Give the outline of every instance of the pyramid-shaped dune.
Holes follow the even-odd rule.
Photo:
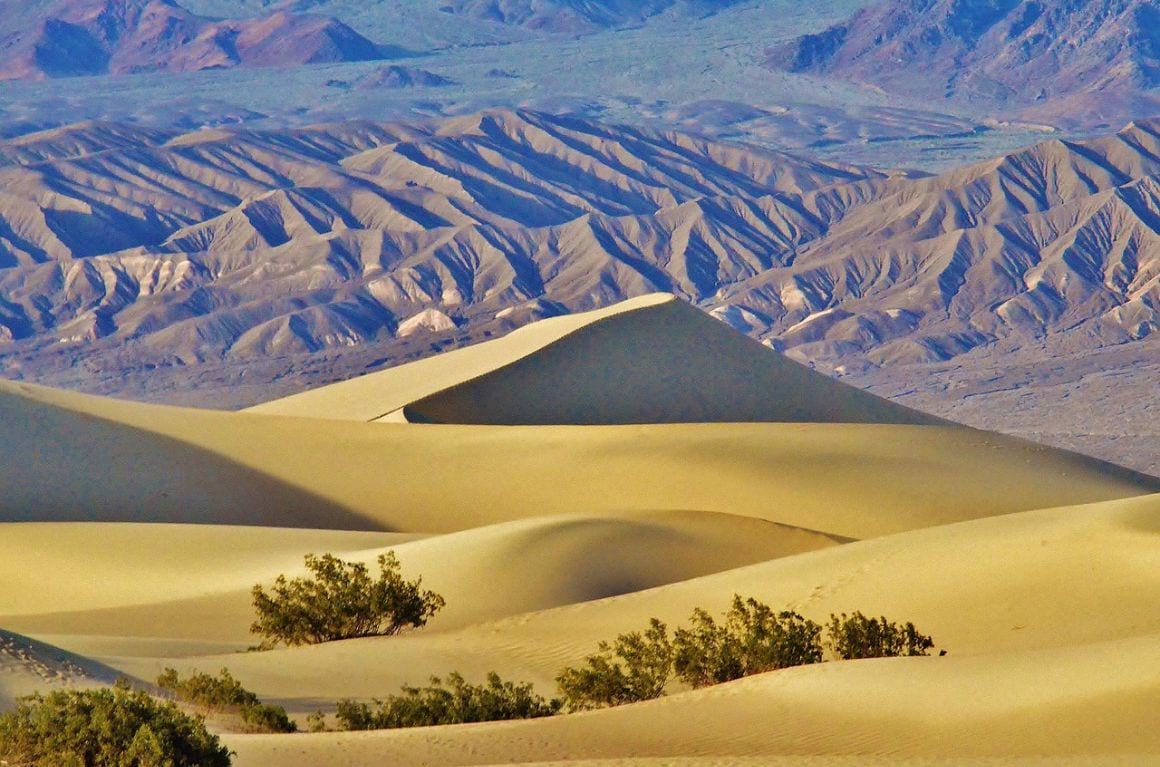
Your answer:
[[[400,417],[412,422],[509,425],[777,422],[936,424],[942,421],[847,386],[791,361],[669,294],[653,294],[619,304],[609,309],[541,321],[501,339],[252,408],[258,412],[371,420]]]

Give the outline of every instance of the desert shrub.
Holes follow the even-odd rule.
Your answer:
[[[326,715],[321,711],[317,711],[307,716],[306,722],[308,731],[314,733],[323,732],[327,731]]]
[[[661,697],[672,674],[673,648],[665,623],[653,618],[645,632],[632,632],[618,636],[613,643],[601,642],[598,646],[598,653],[587,657],[583,668],[565,668],[556,679],[562,697],[569,709],[574,711],[626,704]]]
[[[851,614],[831,615],[827,625],[828,633],[827,645],[838,659],[854,659],[908,656],[924,656],[934,645],[932,638],[918,632],[913,623],[901,625],[888,621],[885,617],[869,618],[860,612]]]
[[[341,729],[350,730],[369,730],[376,729],[376,712],[366,703],[345,699],[337,701],[336,712],[336,718]],[[381,701],[376,701],[376,705],[381,705]]]
[[[403,686],[401,694],[376,702],[373,708],[366,703],[344,700],[338,702],[336,716],[343,729],[353,730],[386,729],[546,717],[554,714],[562,707],[558,700],[547,700],[535,693],[530,683],[517,684],[503,680],[493,672],[488,675],[486,684],[471,685],[458,673],[450,673],[445,681],[433,676],[428,687]]]
[[[230,673],[226,668],[221,669],[219,676],[215,677],[203,672],[196,672],[182,679],[176,670],[167,667],[158,677],[157,686],[170,692],[180,701],[201,707],[210,711],[221,711],[250,704],[255,704],[260,701],[255,694],[245,689]]]
[[[242,706],[238,712],[242,722],[248,732],[268,733],[292,733],[297,731],[297,726],[288,716],[285,708],[271,704],[256,703]]]
[[[21,700],[16,708],[0,715],[0,763],[24,767],[229,767],[232,754],[205,728],[203,719],[184,713],[173,702],[159,702],[143,692],[120,685],[112,689],[55,691],[45,695],[38,694]]]
[[[166,668],[157,678],[157,686],[170,692],[181,702],[200,707],[210,712],[225,712],[237,714],[249,731],[284,733],[297,731],[296,725],[289,718],[284,708],[262,703],[256,694],[246,689],[224,667],[217,677],[201,672],[194,673],[183,679],[173,668]]]
[[[782,668],[820,662],[822,658],[821,626],[792,611],[775,612],[772,608],[751,598],[745,600],[735,595],[731,608],[726,614],[723,623],[718,623],[703,609],[694,609],[689,628],[677,629],[673,642],[674,673],[683,681],[693,687],[703,687]]]
[[[346,562],[330,554],[305,556],[305,564],[313,576],[289,579],[279,575],[269,595],[259,584],[253,587],[253,603],[258,616],[250,631],[264,637],[268,646],[280,642],[289,645],[311,644],[358,637],[396,634],[408,627],[422,627],[446,602],[436,592],[420,590],[421,578],[409,582],[403,579],[397,557],[391,552],[378,557],[380,572],[378,580],[372,580],[365,563]]]

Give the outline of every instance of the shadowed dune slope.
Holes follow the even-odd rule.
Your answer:
[[[135,405],[0,381],[0,422],[5,426],[0,446],[0,521],[172,521],[346,528],[367,526],[360,517],[303,489],[242,465],[221,451],[182,439],[180,428],[175,436],[163,433],[167,410],[139,409]],[[186,430],[197,431],[196,417]],[[241,431],[223,422],[229,432]],[[118,421],[117,414],[130,416]]]
[[[698,512],[672,512],[615,517],[572,516],[531,519],[416,541],[413,536],[258,528],[170,525],[29,524],[0,526],[0,579],[13,587],[0,596],[0,625],[38,634],[77,634],[252,644],[248,629],[253,617],[250,589],[257,582],[270,583],[277,574],[305,575],[302,554],[327,552],[370,564],[388,547],[399,555],[405,576],[422,575],[424,584],[447,598],[448,605],[429,625],[439,630],[636,591],[839,543],[830,536],[749,518]]]
[[[787,359],[673,297],[661,294],[623,302],[610,310],[541,322],[507,337],[431,360],[414,363],[256,408],[259,412],[373,419],[403,408],[406,421],[510,425],[714,422],[820,422],[934,424],[942,421],[843,385]],[[409,402],[401,397],[422,394]]]
[[[962,427],[861,424],[679,424],[517,427],[360,423],[179,409],[108,400],[25,385],[0,384],[0,406],[8,432],[0,446],[0,518],[6,521],[164,521],[437,533],[544,515],[691,509],[753,517],[850,538],[862,538],[996,514],[1131,496],[1160,490],[1158,481],[1073,454]]]
[[[410,403],[512,364],[592,324],[628,311],[641,310],[667,302],[670,298],[669,294],[657,293],[623,302],[602,309],[547,318],[519,328],[499,339],[449,351],[395,367],[312,389],[250,407],[246,412],[280,415],[362,421],[372,421],[391,417]]]
[[[111,684],[118,677],[118,672],[102,664],[19,634],[0,629],[0,712],[13,704],[21,697],[54,688],[69,687],[93,687]]]
[[[263,767],[295,761],[320,765],[428,764],[472,765],[559,760],[581,757],[697,756],[709,757],[819,755],[927,757],[937,764],[954,764],[955,757],[1033,757],[1099,754],[1135,754],[1140,765],[1160,756],[1152,728],[1160,687],[1160,644],[1155,636],[1079,647],[996,656],[898,659],[838,663],[785,670],[656,701],[587,714],[517,723],[380,732],[308,735],[290,740],[266,736],[229,737],[229,745],[238,751],[238,767]]]

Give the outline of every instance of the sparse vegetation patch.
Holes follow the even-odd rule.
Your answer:
[[[783,668],[821,662],[823,654],[820,625],[792,611],[778,612],[752,598],[744,599],[735,595],[732,605],[721,623],[717,623],[709,613],[698,607],[690,618],[690,627],[676,630],[674,642],[674,672],[683,682],[695,688],[721,683],[751,675]]]
[[[253,732],[282,733],[296,732],[297,728],[283,707],[262,703],[255,693],[245,689],[224,667],[217,678],[199,671],[182,679],[176,670],[167,667],[157,679],[157,685],[175,696],[178,701],[198,707],[207,713],[228,713],[237,715],[247,730]]]
[[[350,700],[339,700],[336,717],[343,729],[352,730],[386,729],[535,718],[551,716],[560,710],[561,704],[559,700],[548,700],[535,693],[530,683],[518,684],[503,680],[494,672],[489,674],[485,684],[475,685],[468,683],[462,675],[453,672],[444,680],[434,676],[427,687],[404,686],[400,694],[375,702],[373,706]]]
[[[867,618],[859,612],[831,616],[826,626],[829,635],[823,642],[823,626],[793,611],[776,611],[755,599],[735,595],[731,607],[719,621],[702,608],[694,609],[687,626],[678,628],[670,640],[666,625],[654,617],[646,631],[622,634],[612,643],[600,642],[597,653],[586,658],[583,666],[564,669],[556,678],[561,697],[568,709],[573,711],[627,704],[662,696],[672,677],[695,689],[779,669],[823,662],[826,647],[839,659],[926,655],[934,641],[918,632],[912,623],[900,625],[883,618]]]
[[[597,653],[586,658],[584,667],[564,669],[556,679],[562,698],[570,710],[574,711],[621,705],[661,697],[672,675],[673,659],[673,647],[666,624],[654,618],[645,631],[621,634],[612,643],[600,642]]]
[[[869,618],[860,612],[855,612],[851,615],[832,615],[827,625],[828,631],[827,645],[838,659],[858,659],[905,656],[925,656],[934,645],[932,638],[918,632],[913,623],[899,624],[889,621],[886,617]]]
[[[305,556],[305,563],[312,576],[289,579],[279,575],[269,593],[260,584],[253,587],[253,603],[257,617],[250,630],[264,638],[263,649],[281,643],[291,646],[370,636],[395,635],[407,628],[422,626],[446,604],[444,598],[432,591],[420,589],[421,578],[410,581],[403,579],[399,561],[392,551],[378,557],[379,577],[373,580],[365,563],[344,561],[330,554]]]
[[[112,689],[54,691],[25,698],[15,708],[0,715],[0,764],[23,767],[229,767],[232,756],[216,736],[206,731],[203,718],[188,714],[171,702],[162,702],[122,684]]]

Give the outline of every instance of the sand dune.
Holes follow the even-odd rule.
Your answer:
[[[609,308],[547,318],[518,329],[497,340],[450,351],[420,360],[253,406],[247,411],[257,413],[363,421],[383,420],[414,401],[508,366],[592,324],[629,312],[641,311],[670,302],[669,294],[657,293],[617,304]]]
[[[1160,489],[1156,481],[1076,455],[961,427],[860,424],[667,424],[632,426],[479,427],[372,424],[188,410],[120,402],[22,385],[0,384],[0,415],[10,431],[0,446],[0,513],[5,521],[161,521],[437,533],[544,515],[685,509],[748,516],[850,538],[861,538],[996,514],[1137,495]]]
[[[534,325],[504,340],[271,404],[251,413],[210,412],[109,400],[22,384],[0,383],[0,628],[35,638],[0,633],[0,707],[24,692],[60,684],[102,684],[118,672],[149,681],[165,666],[214,672],[225,666],[248,687],[301,717],[345,697],[370,699],[457,669],[474,681],[493,670],[551,693],[556,674],[617,634],[642,627],[650,616],[680,625],[695,606],[720,611],[738,593],[820,620],[853,609],[917,623],[949,656],[841,663],[794,669],[614,710],[534,721],[391,732],[227,737],[240,765],[485,764],[505,763],[702,764],[881,764],[1063,767],[1092,757],[1140,765],[1160,758],[1154,723],[1160,691],[1160,481],[1069,453],[929,419],[803,369],[669,297],[655,296],[609,311]],[[449,602],[446,610],[418,632],[248,653],[251,584],[302,571],[302,554],[324,550],[369,563],[387,548]],[[400,409],[413,419],[450,423],[377,423]]]
[[[238,751],[239,767],[284,764],[288,760],[321,765],[424,764],[473,765],[593,758],[787,756],[848,756],[861,765],[863,756],[929,760],[928,764],[957,764],[956,758],[1000,757],[1004,766],[1011,757],[1083,757],[1094,754],[1127,756],[1127,763],[1146,764],[1160,757],[1153,726],[1156,702],[1160,697],[1160,644],[1155,636],[1062,649],[965,658],[896,659],[837,663],[781,671],[662,700],[605,711],[537,721],[370,733],[309,735],[290,739],[265,736],[231,736],[227,742]]]

